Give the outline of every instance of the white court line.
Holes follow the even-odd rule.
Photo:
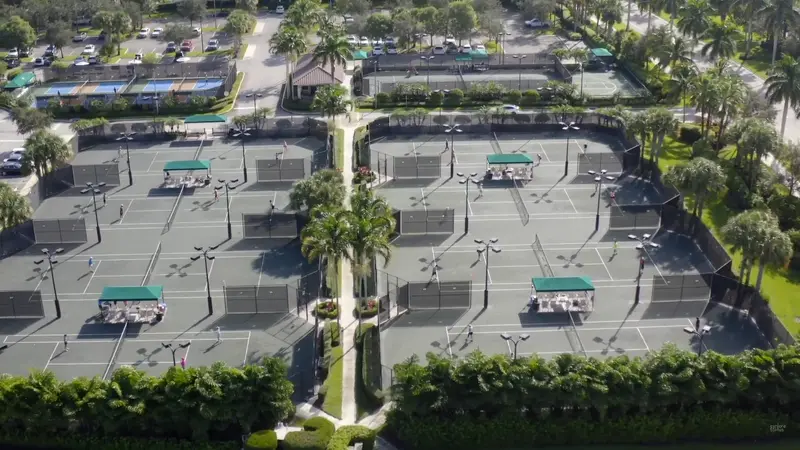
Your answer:
[[[566,354],[571,353],[580,354],[584,353],[583,351],[578,352],[572,351],[543,351],[539,352],[522,353],[518,352],[518,356],[545,355],[551,355]],[[650,349],[637,348],[621,348],[625,352],[648,351]],[[602,350],[585,350],[585,354],[586,353],[606,353],[610,354],[613,352],[606,349]]]
[[[250,341],[251,333],[252,332],[248,331],[248,335],[246,343],[245,351],[244,353],[243,366],[247,365],[248,356]]]
[[[643,335],[640,328],[638,327],[636,327],[637,332],[638,332],[641,339],[647,349],[648,353],[650,350],[649,345],[648,345],[646,340]]]
[[[122,215],[117,223],[117,225],[121,225],[123,223],[124,219],[128,212],[129,211],[131,210],[132,204],[135,200],[130,200],[127,208],[123,208],[123,215]]]
[[[537,142],[541,150],[548,162],[552,162],[548,155],[547,154],[544,147],[541,142]]]
[[[68,338],[73,337],[77,338],[87,336],[104,336],[115,339],[109,339],[112,341],[116,341],[119,336],[119,333],[87,333],[73,334],[67,333]],[[162,335],[167,336],[171,335],[178,336],[187,336],[186,330],[181,331],[165,332],[147,332],[146,335]],[[64,333],[50,334],[41,334],[37,333],[33,336],[42,337],[63,337]],[[188,336],[196,336],[202,334],[207,334],[215,336],[215,331],[200,331],[193,334],[188,334]],[[17,334],[15,335],[9,335],[6,337],[29,337],[29,334]],[[229,333],[250,333],[243,331],[229,331],[225,333]],[[128,340],[141,341],[141,339],[131,338]],[[193,338],[190,337],[186,339],[192,340]],[[202,338],[197,338],[193,340],[199,340]],[[239,339],[245,339],[243,337]],[[91,340],[85,340],[88,342]]]
[[[51,361],[54,356],[59,344],[59,342],[56,342],[49,358],[48,359],[48,360],[44,367],[44,370],[48,370],[46,369],[51,365]]]
[[[225,199],[227,200],[225,201],[229,201],[229,202],[226,207],[226,213],[223,223],[227,223],[228,218],[230,209],[231,209],[235,198],[230,198],[230,200]]]
[[[263,275],[264,265],[264,261],[266,256],[265,252],[261,257],[261,262],[259,272],[258,281],[256,285],[257,287],[261,285],[261,280]]]
[[[209,284],[213,270],[215,261],[216,261],[216,257],[215,259],[211,261],[211,265],[209,268],[208,274],[208,278],[206,282],[205,281],[204,286],[203,290],[207,290],[209,286]]]
[[[612,327],[588,328],[581,326],[577,327],[577,331],[605,331],[628,330],[636,330],[640,333],[639,328],[650,329],[676,329],[683,328],[679,325],[650,325],[652,326],[630,327],[620,326]],[[555,333],[563,331],[563,328],[572,328],[568,325],[560,325],[550,324],[548,329],[536,329],[530,330],[527,328],[524,329],[526,333]],[[514,333],[519,331],[521,327],[517,326],[517,328],[507,329],[500,331],[474,331],[473,334],[499,335],[505,333]],[[617,323],[621,322],[623,320],[619,320]]]
[[[9,342],[8,345],[25,345],[48,344],[55,344],[57,348],[59,344],[63,344],[63,340],[41,341],[24,340],[24,341]],[[116,342],[116,340],[81,340],[70,342],[70,346],[74,347],[86,344],[112,344]],[[126,342],[142,343],[153,342],[163,342],[167,339],[126,339]],[[206,342],[216,342],[216,338],[188,338],[189,341]],[[224,338],[225,341],[246,341],[250,338]],[[179,339],[175,338],[173,341]]]
[[[469,216],[474,216],[474,213],[469,198],[467,198],[466,201]]]
[[[432,274],[435,270],[434,269],[438,267],[436,255],[435,251],[433,246],[430,247],[432,254],[432,258],[431,262],[432,270]]]
[[[277,198],[278,192],[276,191],[274,191],[272,202],[273,205],[277,205]]]
[[[664,282],[666,283],[666,280],[663,275],[658,266],[650,255],[648,251],[646,250],[645,246],[642,246],[642,249],[648,257],[648,258]]]
[[[428,210],[427,205],[426,198],[424,190],[424,188],[420,188],[421,197],[420,200],[422,203],[425,211],[427,211]]]
[[[151,170],[152,165],[156,162],[157,157],[159,153],[159,151],[156,151],[150,164],[149,164],[147,169],[146,172],[150,172]]]
[[[486,271],[486,275],[488,278],[488,284],[493,285],[492,279],[490,271],[487,266]],[[488,265],[487,261],[487,257],[485,253],[489,251],[489,249],[486,249],[485,251],[481,253],[481,255],[483,259],[484,265],[486,266]]]
[[[92,274],[89,279],[83,292],[84,295],[87,292],[89,287],[97,272],[102,263],[102,260],[99,260],[97,266],[95,266],[92,271],[91,269]]]
[[[445,325],[445,330],[447,342],[447,347],[449,355],[452,360],[453,356],[453,355],[451,343],[449,332],[447,327]]]
[[[186,352],[185,353],[183,358],[188,366],[189,360],[189,355],[191,348],[191,346],[190,346],[186,348]]]
[[[509,354],[509,355],[513,356],[513,352],[511,348],[510,340],[506,340],[507,347]]]
[[[83,362],[61,363],[54,363],[56,362],[48,364],[49,365],[45,367],[45,369],[49,366],[107,366],[109,362]]]
[[[563,189],[564,192],[567,197],[569,202],[573,208],[576,214],[580,214],[579,212],[572,201],[566,189]]]
[[[571,327],[571,323],[567,321],[562,323],[560,322],[547,323],[533,322],[520,322],[508,324],[473,324],[473,328],[501,328],[504,330],[494,334],[501,334],[505,332],[514,332],[521,328],[536,328]],[[666,327],[676,327],[674,328],[685,327],[682,324],[684,319],[629,319],[624,323],[646,323],[655,321],[660,322],[675,321],[676,323]],[[581,328],[586,324],[596,324],[600,325],[607,324],[619,324],[623,321],[620,319],[616,320],[603,320],[582,322]],[[630,326],[629,329],[638,328],[653,328],[657,325],[645,325],[643,326],[637,325],[635,326]],[[467,325],[460,326],[462,332],[466,330]],[[457,327],[452,326],[448,329],[452,331]],[[677,323],[679,320],[681,324]]]
[[[599,258],[609,277],[609,279],[613,281],[613,277],[610,272],[610,271],[602,257],[598,249],[595,248],[595,250]]]
[[[132,213],[146,213],[165,212],[171,212],[171,209],[144,209],[140,210],[139,209],[130,211]],[[188,210],[182,210],[185,211],[190,211]]]
[[[687,318],[686,320],[689,322],[691,330],[692,329],[696,331],[694,332],[698,332],[700,331],[696,329],[695,325],[692,321],[692,320]],[[709,350],[706,344],[704,339],[702,342],[702,344],[704,351],[708,351]]]

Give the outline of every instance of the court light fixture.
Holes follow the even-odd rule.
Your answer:
[[[246,155],[245,142],[245,138],[251,136],[251,128],[244,128],[233,133],[232,137],[241,139],[242,149],[242,157],[243,177],[245,184],[248,180],[247,169]]]
[[[527,333],[519,335],[515,340],[509,333],[502,333],[501,336],[502,339],[513,344],[514,348],[513,349],[513,360],[516,361],[517,357],[517,352],[518,346],[520,342],[526,341],[531,337]]]
[[[232,229],[230,209],[229,191],[235,189],[236,187],[235,183],[238,183],[239,179],[234,179],[227,181],[223,179],[219,179],[218,181],[223,184],[220,186],[216,186],[214,189],[217,191],[223,189],[225,190],[226,202],[227,232],[229,241],[232,238]]]
[[[599,231],[600,217],[600,196],[602,189],[602,185],[603,179],[606,175],[607,171],[606,169],[601,169],[599,176],[595,171],[591,170],[587,171],[588,174],[593,177],[594,181],[596,184],[597,206],[596,212],[595,231]],[[613,177],[607,177],[613,180]]]
[[[479,256],[483,255],[485,260],[485,271],[484,294],[484,309],[488,309],[489,297],[489,292],[488,288],[489,280],[489,256],[491,252],[496,253],[501,253],[502,249],[494,245],[500,240],[496,237],[492,237],[487,242],[482,239],[474,239],[474,243],[478,244],[477,252]]]
[[[445,132],[450,135],[450,178],[452,179],[454,176],[455,153],[454,150],[454,134],[464,132],[459,128],[460,124],[454,124],[452,125],[443,125]],[[447,140],[445,140],[446,146],[447,144]],[[460,177],[464,175],[459,174]]]
[[[569,142],[570,131],[576,131],[580,129],[576,124],[576,122],[571,122],[567,123],[562,121],[558,124],[562,126],[562,130],[566,132],[566,155],[564,177],[568,176],[569,160],[569,146],[570,140]]]
[[[62,315],[55,278],[54,265],[59,263],[55,256],[64,252],[64,248],[57,248],[51,252],[48,248],[42,248],[41,251],[45,258],[43,259],[34,261],[34,264],[38,266],[47,261],[49,266],[48,269],[49,271],[54,293],[54,302],[57,318],[60,319]]]
[[[91,193],[93,201],[95,217],[96,221],[96,231],[98,243],[102,242],[102,238],[98,214],[97,202],[96,195],[101,193],[101,190],[97,188],[106,186],[105,182],[96,183],[87,182],[86,184],[87,188],[81,190],[80,193],[83,194]]]
[[[178,350],[187,348],[191,346],[191,341],[190,341],[183,344],[179,344],[175,346],[171,343],[161,343],[162,347],[171,351],[172,355],[173,362],[173,366],[177,365],[175,354]]]
[[[207,300],[208,316],[213,315],[213,304],[210,286],[210,274],[208,265],[208,261],[212,261],[216,259],[216,257],[208,254],[210,252],[216,250],[221,244],[220,245],[212,246],[205,248],[201,246],[193,246],[194,250],[201,253],[198,255],[190,258],[191,262],[195,262],[202,258],[204,261],[206,284]]]
[[[470,182],[477,183],[476,179],[477,173],[475,172],[471,173],[467,176],[461,172],[456,173],[460,178],[458,182],[465,186],[465,205],[464,228],[464,235],[468,234],[469,230],[469,188]],[[452,171],[454,166],[451,160],[451,179],[452,177]]]
[[[120,137],[115,140],[120,141],[124,141],[126,148],[126,155],[128,174],[129,181],[129,185],[133,185],[133,179],[131,167],[131,163],[129,149],[129,143],[133,138],[136,134],[136,132],[132,132],[128,133],[121,133]]]
[[[689,326],[683,328],[683,331],[688,334],[698,337],[698,355],[699,357],[702,353],[704,345],[704,337],[711,334],[711,327],[708,325],[704,325],[701,329],[697,330],[693,327]]]

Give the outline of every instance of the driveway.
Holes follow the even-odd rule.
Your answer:
[[[506,55],[515,54],[525,54],[550,53],[554,50],[565,46],[565,41],[560,37],[549,34],[544,34],[542,29],[539,31],[526,27],[521,16],[517,14],[508,14],[504,21],[504,28],[509,35],[504,37],[504,49]]]
[[[239,71],[245,72],[245,77],[235,109],[231,115],[243,115],[252,113],[254,108],[253,94],[262,96],[257,98],[257,108],[270,107],[279,115],[280,91],[286,77],[286,63],[284,57],[280,55],[274,55],[269,52],[269,39],[278,29],[282,20],[283,16],[272,13],[260,13],[257,19],[257,24],[253,34],[245,38],[248,47],[241,60],[237,61],[237,66]]]

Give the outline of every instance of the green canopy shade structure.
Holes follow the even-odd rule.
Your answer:
[[[184,121],[184,124],[193,124],[216,123],[223,123],[227,122],[226,117],[221,115],[207,114],[202,115],[195,115],[187,117]]]
[[[518,153],[516,154],[491,154],[487,156],[487,163],[491,165],[495,165],[528,164],[533,164],[533,158],[526,154]]]
[[[455,56],[455,61],[464,62],[472,61],[472,55],[468,54],[459,54]]]
[[[489,56],[486,50],[471,50],[469,54],[472,58],[477,59],[488,59]]]
[[[209,170],[211,164],[210,160],[184,160],[182,161],[171,161],[166,163],[163,170],[164,172],[173,171],[180,171],[203,170]]]
[[[124,301],[128,301],[132,302],[139,301],[159,301],[163,294],[163,286],[110,286],[104,287],[99,301],[103,302]]]
[[[595,287],[589,277],[578,276],[580,277],[558,277],[540,278],[534,277],[531,281],[533,287],[537,293],[558,292],[594,291]]]
[[[368,58],[369,56],[367,52],[362,50],[357,50],[352,52],[353,59],[356,60],[364,60]]]
[[[27,86],[35,81],[35,74],[32,72],[24,72],[19,74],[4,86],[5,89],[10,90],[26,87]]]
[[[596,57],[613,57],[613,55],[611,52],[604,48],[595,48],[591,50],[592,55]]]

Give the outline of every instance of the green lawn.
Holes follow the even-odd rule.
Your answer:
[[[335,168],[339,170],[344,170],[345,166],[344,157],[344,130],[338,129],[335,132]]]
[[[322,410],[334,417],[341,419],[342,415],[343,387],[343,362],[344,354],[342,344],[332,348],[332,366],[324,383],[327,388],[327,390],[322,407]]]
[[[770,303],[772,310],[780,319],[786,327],[788,331],[794,335],[800,333],[800,324],[795,319],[798,315],[797,309],[794,305],[800,285],[800,274],[791,272],[787,269],[776,270],[768,269],[765,274],[762,284],[762,294]],[[730,217],[738,213],[725,206],[724,199],[714,204],[707,205],[704,211],[702,219],[716,237],[725,247],[732,259],[734,273],[738,273],[742,257],[741,253],[733,252],[730,247],[724,243],[720,237],[720,231]],[[668,137],[665,141],[658,167],[664,173],[672,166],[689,159],[691,147]],[[733,156],[733,152],[729,150],[723,150],[720,155],[721,158],[728,158]],[[687,196],[687,208],[691,208],[691,196]],[[750,280],[755,283],[755,275]],[[757,273],[757,268],[752,272]]]

